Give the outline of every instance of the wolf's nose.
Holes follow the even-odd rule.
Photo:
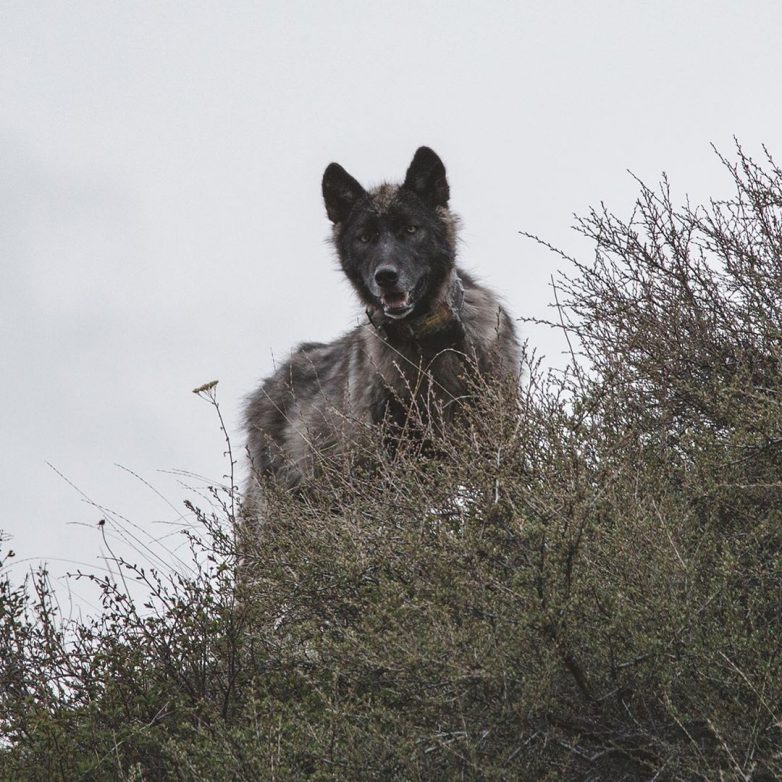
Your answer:
[[[375,282],[381,287],[389,287],[393,286],[397,283],[399,276],[397,270],[390,266],[380,266],[375,273]]]

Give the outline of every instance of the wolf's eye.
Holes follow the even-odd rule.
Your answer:
[[[364,232],[359,234],[358,238],[361,243],[366,243],[370,242],[373,237],[373,234],[369,232]]]
[[[418,226],[414,225],[410,225],[406,226],[406,232],[410,234],[414,234],[418,230]]]

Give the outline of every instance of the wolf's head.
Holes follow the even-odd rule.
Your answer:
[[[429,147],[420,147],[415,154],[402,185],[385,184],[367,191],[337,163],[331,163],[325,170],[322,187],[328,217],[334,224],[334,241],[342,267],[364,303],[383,312],[386,317],[396,320],[427,311],[441,292],[454,267],[456,234],[456,219],[448,209],[449,191],[444,164]]]

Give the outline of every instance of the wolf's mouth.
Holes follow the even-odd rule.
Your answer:
[[[408,315],[414,307],[414,303],[409,292],[387,292],[381,297],[384,313],[389,317],[396,319],[401,319]]]
[[[412,312],[426,285],[428,275],[424,275],[417,283],[412,291],[388,291],[381,296],[381,301],[385,315],[393,319],[402,319]]]

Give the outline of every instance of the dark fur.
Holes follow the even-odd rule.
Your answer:
[[[434,411],[439,422],[449,421],[456,402],[470,394],[469,368],[489,377],[518,372],[519,349],[512,321],[495,296],[455,265],[457,220],[448,208],[449,188],[443,163],[430,148],[418,149],[401,186],[383,185],[368,192],[336,162],[328,166],[323,176],[323,193],[328,216],[333,223],[333,240],[341,266],[367,309],[368,321],[330,344],[304,343],[248,400],[244,418],[252,473],[247,490],[246,505],[251,511],[259,505],[258,476],[271,476],[293,488],[317,474],[319,459],[351,450],[367,427],[388,420],[403,428],[414,409],[417,422]]]

